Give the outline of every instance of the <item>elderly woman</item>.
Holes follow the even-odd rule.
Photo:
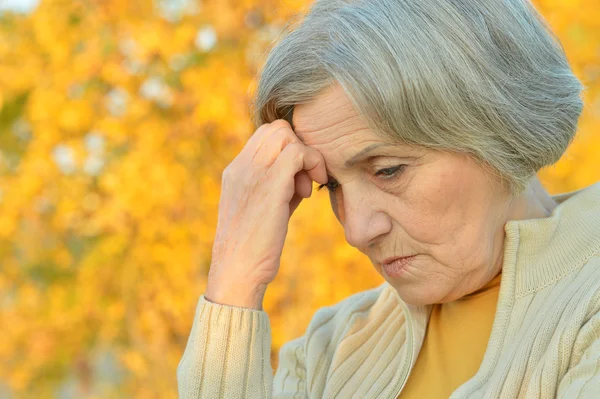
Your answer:
[[[574,77],[559,43],[528,0],[318,0],[304,19],[273,48],[262,72],[255,105],[258,130],[224,172],[218,224],[207,288],[198,303],[192,331],[177,371],[179,393],[182,398],[599,398],[600,390],[600,184],[551,197],[536,178],[536,171],[559,160],[575,134],[582,107],[580,82]],[[333,306],[318,310],[304,335],[282,346],[274,378],[270,364],[270,324],[261,304],[267,287],[277,274],[289,218],[303,198],[310,197],[313,180],[328,189],[333,211],[344,228],[347,241],[366,255],[385,281],[381,286],[354,295]]]

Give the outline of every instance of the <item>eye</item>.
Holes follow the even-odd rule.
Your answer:
[[[399,165],[392,167],[381,169],[376,172],[375,175],[380,177],[384,179],[389,179],[395,176],[397,173],[402,171],[407,166],[404,164],[400,165]]]
[[[400,172],[408,165],[402,164],[393,167],[385,168],[379,170],[374,174],[384,179],[390,179],[397,175]],[[336,190],[339,186],[339,184],[336,180],[330,177],[328,183],[319,185],[316,190],[321,190],[322,188],[327,187],[328,191],[332,192]]]
[[[339,183],[334,179],[330,177],[328,183],[319,185],[317,188],[317,190],[321,190],[322,188],[327,187],[328,191],[333,192],[339,185]]]

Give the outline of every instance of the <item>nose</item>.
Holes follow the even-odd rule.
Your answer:
[[[343,219],[342,223],[344,228],[346,241],[352,246],[361,249],[372,245],[391,230],[392,224],[390,217],[384,210],[381,203],[382,199],[380,195],[366,191],[357,187],[352,192],[349,188],[343,191]]]

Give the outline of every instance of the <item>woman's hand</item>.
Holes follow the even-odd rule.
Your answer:
[[[311,196],[313,180],[324,185],[328,180],[324,159],[318,151],[304,145],[298,138],[287,121],[279,119],[259,127],[240,153],[223,172],[217,230],[212,253],[212,258],[205,298],[216,303],[260,309],[267,285],[274,279],[279,269],[281,256],[290,217],[303,199]]]

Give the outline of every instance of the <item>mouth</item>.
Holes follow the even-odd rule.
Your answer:
[[[397,261],[402,260],[406,260],[414,257],[417,255],[408,255],[410,256],[398,257],[391,257],[384,259],[381,263],[382,266],[387,266]]]
[[[383,274],[391,278],[398,279],[402,278],[405,274],[405,272],[411,261],[411,260],[418,255],[410,255],[412,256],[398,257],[393,257],[387,258],[381,263],[381,267]]]

